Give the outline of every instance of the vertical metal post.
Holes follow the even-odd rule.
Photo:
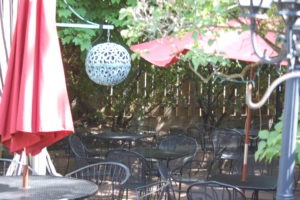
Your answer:
[[[295,157],[296,141],[298,122],[299,95],[299,79],[297,78],[286,80],[285,92],[284,113],[283,130],[282,137],[281,152],[279,168],[277,187],[276,200],[295,200],[293,192],[294,186],[294,177]],[[287,27],[287,35],[286,33],[287,41],[287,49],[289,49],[289,53],[291,57],[290,60],[289,71],[293,71],[298,70],[300,66],[294,56],[295,56],[293,48],[294,47],[292,39],[293,35],[292,34],[291,27]]]
[[[280,161],[277,188],[276,199],[280,200],[284,199],[286,200],[290,200],[294,199],[293,191],[294,183],[294,177],[295,155],[296,141],[298,118],[299,94],[299,79],[291,79],[286,82],[285,92],[284,115],[283,129],[282,140]]]

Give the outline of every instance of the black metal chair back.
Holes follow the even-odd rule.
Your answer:
[[[200,145],[199,148],[201,148],[202,151],[205,151],[205,132],[201,130],[201,129],[194,125],[193,125],[187,128],[187,136],[192,137],[197,140],[198,145]]]
[[[160,141],[159,145],[159,149],[167,150],[173,152],[187,152],[188,154],[187,156],[173,160],[170,160],[168,164],[168,169],[173,170],[179,168],[184,165],[184,163],[188,162],[194,158],[197,152],[198,145],[196,140],[193,138],[188,136],[182,135],[173,135],[165,137],[163,140]]]
[[[205,153],[209,153],[214,151],[213,138],[213,132],[216,128],[212,126],[205,124],[196,124],[195,126],[200,130],[201,136],[202,138],[203,136],[203,148]]]
[[[138,187],[149,184],[148,180],[147,173],[149,170],[148,164],[145,158],[140,154],[136,152],[126,149],[117,149],[115,150],[111,150],[107,152],[106,157],[107,161],[112,161],[119,162],[127,166],[130,170],[131,175],[125,186],[126,188],[127,189],[134,190]]]
[[[187,196],[188,200],[240,200],[246,200],[245,196],[240,189],[234,186],[214,181],[209,181],[205,182],[200,182],[190,185],[187,190]]]
[[[70,173],[66,174],[66,177],[71,177],[75,178],[88,180],[93,182],[97,184],[99,188],[98,192],[96,195],[96,199],[108,199],[112,200],[117,199],[122,199],[123,193],[123,186],[130,177],[130,172],[128,167],[123,164],[115,162],[98,162],[100,163],[91,164],[76,170]]]
[[[68,141],[72,152],[75,158],[76,162],[77,168],[80,168],[90,164],[103,161],[100,156],[100,153],[91,151],[86,147],[78,136],[74,135],[70,135],[68,138]]]
[[[222,148],[223,150],[220,156],[220,161],[224,161],[227,160],[228,162],[222,163],[221,162],[220,167],[224,168],[219,170],[222,171],[220,172],[225,171],[232,174],[235,173],[235,174],[240,172],[241,171],[240,166],[241,168],[242,156],[243,149],[242,146],[242,135],[238,132],[234,130],[228,129],[214,129],[213,133],[214,155],[216,155]]]
[[[229,154],[228,156],[230,156],[233,160],[234,156],[240,157],[241,153],[241,151],[242,137],[240,133],[234,130],[228,129],[217,129],[213,131],[213,140],[215,151],[216,152],[225,147],[225,149],[222,155]]]
[[[225,148],[223,152],[222,157],[224,159],[231,159],[233,160],[240,159],[242,154],[242,135],[238,132],[234,130],[228,129],[214,129],[213,134],[214,152],[218,152],[220,149]]]

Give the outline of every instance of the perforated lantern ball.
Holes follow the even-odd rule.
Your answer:
[[[95,46],[88,52],[85,64],[87,73],[90,79],[96,83],[101,85],[112,86],[118,84],[124,80],[128,75],[131,67],[130,56],[126,49],[120,45],[110,42],[105,42],[107,43],[102,43]]]

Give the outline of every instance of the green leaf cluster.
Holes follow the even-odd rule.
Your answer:
[[[255,153],[255,160],[259,160],[260,161],[264,159],[269,162],[273,161],[272,160],[272,159],[280,157],[281,147],[282,138],[282,134],[289,134],[287,133],[283,133],[283,117],[280,117],[278,122],[275,124],[274,129],[270,130],[261,130],[258,135],[259,139],[258,148],[256,152]],[[296,150],[295,155],[297,157],[295,157],[297,164],[300,164],[300,144],[298,140],[300,137],[300,125],[298,121]],[[298,119],[300,119],[300,112],[298,115]]]

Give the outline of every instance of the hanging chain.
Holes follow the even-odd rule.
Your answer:
[[[107,42],[110,42],[110,30],[108,28],[107,33]]]

